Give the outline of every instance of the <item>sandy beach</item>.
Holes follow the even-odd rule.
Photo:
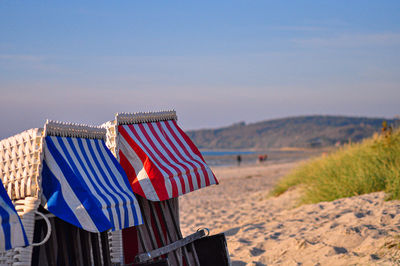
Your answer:
[[[296,207],[300,192],[296,189],[289,191],[278,197],[268,198],[268,193],[277,181],[300,162],[272,163],[224,167],[214,167],[213,171],[220,182],[219,186],[214,186],[190,193],[180,198],[180,217],[183,234],[187,235],[201,228],[208,227],[212,234],[224,232],[227,238],[232,265],[393,265],[400,265],[400,201],[384,201],[385,194],[380,192],[327,202]]]

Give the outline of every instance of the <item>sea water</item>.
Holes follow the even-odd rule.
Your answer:
[[[272,149],[270,150],[255,151],[243,150],[200,150],[200,151],[208,165],[213,166],[238,166],[237,156],[240,155],[241,159],[240,165],[260,164],[260,163],[264,164],[282,162],[290,162],[304,159],[313,156],[317,155],[321,153],[321,151],[317,149],[300,150],[284,150]],[[264,156],[264,154],[268,156],[266,160],[261,162],[259,160],[259,156]]]
[[[200,151],[203,156],[223,156],[230,155],[228,156],[237,155],[235,156],[240,155],[250,154],[254,154],[257,152],[251,151],[230,151],[232,150],[226,151],[218,151],[202,150]]]
[[[258,155],[258,152],[253,151],[233,150],[200,150],[201,153],[209,166],[225,166],[238,165],[237,157],[240,155],[241,159],[241,164],[245,164],[256,163]]]

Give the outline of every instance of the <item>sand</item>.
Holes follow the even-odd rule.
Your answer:
[[[214,186],[190,193],[180,198],[180,218],[183,235],[187,235],[201,228],[209,228],[212,234],[225,233],[232,265],[393,265],[400,265],[400,201],[384,201],[385,194],[381,192],[326,202],[296,207],[300,193],[298,189],[291,190],[278,197],[268,198],[268,193],[276,182],[299,163],[299,162],[268,164],[237,167],[214,167],[213,170],[220,182],[219,186]]]

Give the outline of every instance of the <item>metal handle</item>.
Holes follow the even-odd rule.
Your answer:
[[[35,214],[37,214],[41,216],[45,221],[47,226],[47,233],[45,237],[41,242],[37,243],[32,243],[31,246],[40,246],[46,243],[49,239],[51,235],[51,225],[49,220],[43,213],[36,211],[35,210]]]

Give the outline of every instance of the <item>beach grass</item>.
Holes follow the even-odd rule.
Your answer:
[[[331,154],[319,157],[305,163],[285,177],[279,182],[272,192],[275,196],[281,194],[290,188],[296,186],[302,186],[304,192],[300,203],[315,203],[323,201],[332,201],[339,198],[348,197],[379,191],[384,191],[388,194],[388,199],[400,199],[400,129],[395,130],[387,129],[381,134],[375,134],[372,138],[366,139],[360,143],[347,144]]]

